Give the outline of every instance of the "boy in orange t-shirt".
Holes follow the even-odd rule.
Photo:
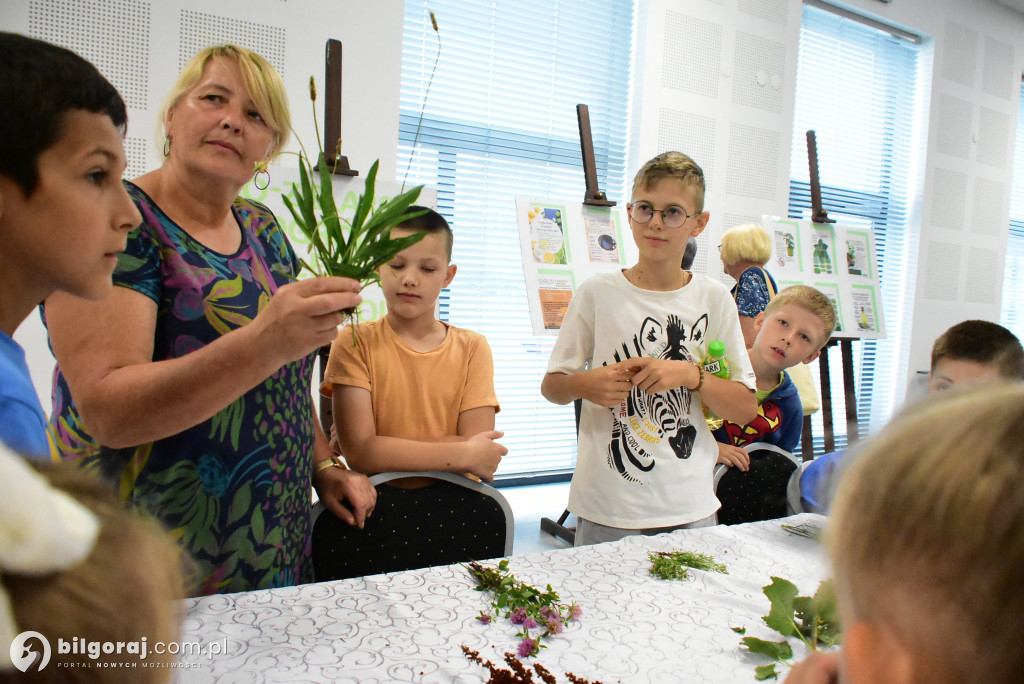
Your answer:
[[[449,286],[458,268],[450,263],[453,239],[451,228],[439,213],[422,207],[411,207],[408,213],[425,212],[392,229],[393,238],[424,232],[423,239],[404,250],[380,270],[382,288],[387,304],[387,315],[376,321],[356,325],[355,341],[350,325],[343,329],[333,343],[320,392],[332,398],[336,432],[342,454],[352,469],[366,473],[438,470],[466,474],[490,483],[506,449],[496,441],[503,434],[494,430],[498,402],[493,388],[493,363],[489,346],[484,336],[435,319],[435,304],[442,288]],[[405,481],[403,485],[425,484]]]

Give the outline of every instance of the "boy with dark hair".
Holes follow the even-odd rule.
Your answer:
[[[997,323],[980,320],[967,320],[953,326],[938,337],[933,345],[928,383],[929,394],[983,384],[1020,383],[1024,378],[1024,348],[1014,334]],[[822,455],[807,465],[799,480],[803,510],[826,513],[831,504],[831,498],[846,465],[848,449]]]
[[[639,251],[639,262],[629,269],[590,277],[576,291],[564,319],[540,391],[551,403],[566,404],[582,398],[577,466],[570,486],[569,509],[578,516],[575,545],[612,541],[633,534],[654,534],[680,528],[713,525],[719,504],[712,487],[717,448],[701,411],[704,404],[721,417],[745,424],[755,417],[754,380],[733,300],[723,284],[680,267],[689,239],[702,233],[710,216],[704,209],[704,173],[691,158],[678,152],[666,152],[648,161],[636,175],[628,211],[630,226]],[[725,380],[705,373],[700,362],[712,340],[724,341],[734,380]]]
[[[410,207],[409,213],[426,212],[393,228],[392,237],[402,237],[422,231],[427,234],[380,269],[381,285],[387,304],[387,314],[376,321],[356,325],[356,341],[349,326],[341,330],[332,346],[321,392],[332,397],[337,437],[344,457],[351,468],[364,473],[437,470],[468,474],[490,483],[506,449],[495,441],[503,434],[494,430],[495,415],[499,407],[493,387],[493,363],[489,346],[482,335],[436,320],[435,305],[442,288],[449,286],[458,267],[450,262],[454,234],[441,214],[423,207]],[[402,487],[423,486],[430,480],[400,480]]]
[[[111,275],[128,233],[141,219],[120,180],[126,164],[123,146],[127,112],[119,94],[92,65],[69,50],[17,34],[0,33],[0,99],[5,109],[0,119],[0,241],[4,246],[0,253],[0,440],[30,458],[49,459],[51,454],[47,420],[32,385],[23,350],[12,339],[15,330],[39,303],[56,290],[91,299],[103,298],[112,290]]]

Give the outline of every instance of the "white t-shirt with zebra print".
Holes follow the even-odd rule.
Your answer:
[[[680,525],[708,517],[720,507],[713,491],[713,474],[718,448],[705,422],[700,394],[679,388],[650,395],[636,388],[615,410],[583,401],[579,432],[577,465],[570,488],[569,509],[578,516],[606,526],[635,529]],[[685,287],[669,292],[644,290],[630,283],[621,272],[594,275],[582,283],[570,303],[546,371],[568,374],[642,355],[701,362],[711,341],[724,342],[732,378],[754,390],[755,377],[746,351],[735,304],[726,285],[696,273]]]

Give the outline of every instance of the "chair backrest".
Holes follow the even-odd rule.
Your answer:
[[[337,518],[320,502],[314,505],[312,513],[312,558],[314,579],[318,582],[506,556],[512,553],[514,533],[514,517],[507,500],[497,489],[457,474],[438,471],[380,473],[369,478],[378,493],[376,507],[362,529],[351,526]],[[404,489],[387,485],[389,481],[406,477],[430,477],[437,481],[419,489]]]
[[[763,443],[753,443],[743,447],[749,452],[751,460],[749,471],[743,472],[737,468],[717,465],[714,472],[714,486],[716,495],[721,503],[718,513],[718,523],[729,525],[785,517],[791,513],[788,495],[790,482],[794,475],[799,475],[800,461],[796,456],[774,445]]]

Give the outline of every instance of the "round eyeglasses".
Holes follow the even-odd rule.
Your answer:
[[[660,210],[654,209],[652,205],[645,201],[638,201],[628,205],[632,219],[638,223],[647,224],[653,217],[654,213],[660,213],[662,221],[666,228],[673,229],[681,227],[688,219],[701,213],[687,214],[683,207],[676,205],[671,205]]]

